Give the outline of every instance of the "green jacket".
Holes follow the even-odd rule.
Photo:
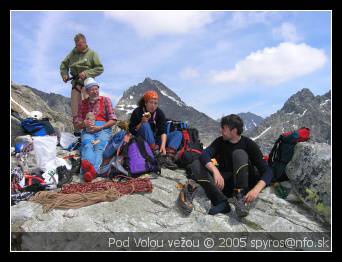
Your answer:
[[[92,77],[94,78],[102,73],[104,70],[103,66],[100,61],[98,56],[94,51],[87,47],[83,52],[78,52],[75,47],[65,58],[61,63],[60,68],[60,73],[62,77],[69,74],[69,68],[71,76],[77,76],[80,72],[85,72],[86,77]],[[71,81],[73,86],[76,82],[83,85],[83,80],[79,79]]]

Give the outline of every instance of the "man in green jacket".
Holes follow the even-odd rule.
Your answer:
[[[71,107],[73,122],[74,123],[77,116],[78,110],[78,105],[82,99],[87,99],[87,94],[83,88],[84,84],[84,80],[89,77],[94,78],[102,73],[104,69],[98,56],[95,52],[88,47],[85,36],[79,32],[74,38],[75,43],[76,47],[68,54],[62,62],[60,66],[60,73],[65,84],[69,78],[69,70],[72,77],[74,78],[71,83],[72,84],[71,99]],[[74,124],[75,131],[78,131]]]

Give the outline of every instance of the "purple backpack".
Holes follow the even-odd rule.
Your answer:
[[[122,150],[122,154],[124,158],[124,163],[123,165],[130,175],[134,177],[140,176],[140,175],[152,172],[159,174],[160,172],[160,168],[153,154],[149,145],[143,138],[139,137],[132,137],[128,143],[124,145]]]

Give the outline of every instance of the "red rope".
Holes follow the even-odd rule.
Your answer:
[[[136,179],[132,179],[126,182],[106,181],[102,181],[91,183],[80,183],[66,184],[62,186],[61,193],[67,194],[74,193],[87,193],[94,192],[102,190],[108,190],[114,188],[121,194],[129,194],[143,192],[152,192],[153,188],[150,178],[138,178]]]

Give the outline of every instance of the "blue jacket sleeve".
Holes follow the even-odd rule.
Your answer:
[[[204,150],[203,151],[199,159],[202,165],[204,166],[211,161],[211,159],[215,157],[218,151],[220,142],[219,143],[220,139],[221,138],[217,138],[217,139],[213,141],[211,145],[209,146]]]
[[[249,155],[252,165],[256,166],[258,170],[261,175],[261,180],[262,180],[267,184],[265,185],[270,185],[271,181],[272,181],[273,175],[272,169],[268,166],[267,162],[263,159],[263,156],[261,151],[258,145],[252,140],[250,140],[250,142],[248,146]]]

